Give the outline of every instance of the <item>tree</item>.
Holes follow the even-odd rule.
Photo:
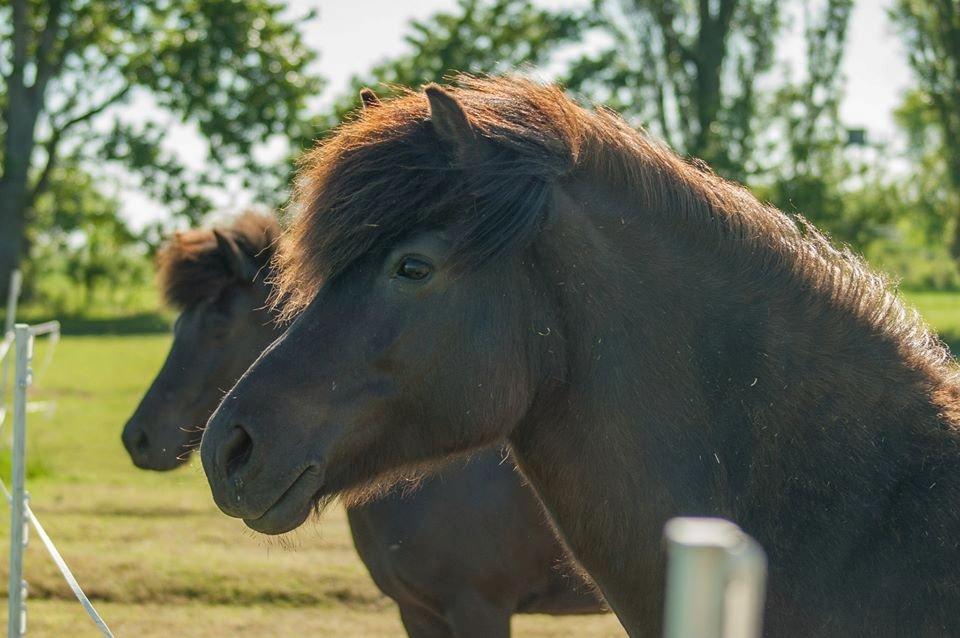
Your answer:
[[[933,108],[925,91],[917,89],[908,92],[894,114],[896,122],[907,138],[907,155],[914,167],[908,187],[913,203],[914,223],[925,235],[928,242],[942,241],[942,237],[949,237],[955,211],[960,210],[960,192],[950,184],[949,163],[945,161],[942,138],[937,110]]]
[[[141,176],[141,187],[182,214],[203,212],[208,206],[203,187],[259,174],[254,147],[276,135],[300,138],[306,100],[318,92],[320,82],[307,71],[315,55],[303,43],[293,20],[283,17],[283,5],[271,0],[13,0],[0,6],[0,222],[0,294],[6,287],[10,272],[26,254],[25,236],[38,197],[49,191],[63,157],[75,158],[74,165],[95,166],[104,161],[116,162]],[[162,146],[170,120],[190,121],[209,144],[208,157],[197,158],[204,168],[189,170],[176,153]],[[135,121],[107,117],[118,105],[135,99],[142,108]]]
[[[848,197],[851,188],[858,189],[868,183],[874,188],[887,191],[890,187],[878,167],[851,157],[846,151],[846,132],[839,115],[843,81],[841,66],[853,0],[826,0],[817,12],[808,4],[804,4],[803,27],[805,47],[803,77],[786,81],[775,91],[764,120],[772,133],[763,153],[769,165],[757,168],[755,182],[765,185],[764,195],[780,208],[788,212],[800,213],[842,241],[864,247],[878,227],[891,219],[890,206],[871,208],[859,205],[865,197]]]
[[[27,230],[27,239],[31,246],[31,259],[24,264],[25,284],[24,299],[42,303],[60,313],[86,309],[94,299],[105,300],[97,293],[109,291],[111,301],[139,296],[150,279],[152,271],[143,241],[128,228],[119,214],[120,204],[116,197],[106,195],[89,174],[65,161],[53,169],[49,189],[37,197],[31,216],[32,222]]]
[[[957,204],[960,193],[960,5],[954,0],[897,0],[890,12],[891,19],[897,24],[904,39],[910,64],[918,81],[917,93],[906,106],[914,111],[913,115],[902,114],[901,121],[914,123],[925,122],[937,133],[930,141],[936,144],[936,153],[942,157],[946,179],[953,194],[953,206],[949,214],[952,222],[952,232],[948,241],[950,251],[955,259],[960,260],[960,208]]]
[[[552,11],[536,6],[529,0],[458,0],[456,12],[438,12],[426,20],[412,22],[406,39],[411,52],[378,64],[367,73],[352,78],[349,90],[337,99],[330,111],[323,116],[318,124],[321,130],[329,130],[359,106],[359,89],[369,86],[382,95],[393,95],[401,87],[417,87],[430,82],[441,82],[455,72],[482,74],[513,72],[519,69],[544,65],[561,45],[575,42],[588,24],[581,14],[570,11]]]
[[[843,78],[841,68],[849,19],[854,0],[826,0],[821,12],[816,15],[808,4],[804,5],[805,77],[797,81],[787,82],[777,90],[771,113],[771,121],[784,126],[786,134],[789,173],[798,176],[815,172],[815,164],[820,154],[831,155],[845,143],[845,130],[840,121],[839,115]]]
[[[758,109],[757,81],[773,65],[774,41],[780,27],[780,2],[776,0],[701,0],[697,2],[676,0],[595,0],[597,18],[613,44],[600,53],[584,57],[570,70],[569,85],[623,113],[626,117],[644,123],[678,151],[704,159],[722,175],[743,181],[747,174],[747,164],[754,150],[754,119]]]

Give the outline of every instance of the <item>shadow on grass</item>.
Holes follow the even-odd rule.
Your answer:
[[[50,316],[43,314],[25,313],[21,320],[33,324],[55,318],[61,322],[63,335],[128,335],[168,333],[172,324],[172,316],[166,313],[153,311],[121,316],[92,317],[80,315]],[[939,335],[949,348],[954,357],[960,360],[960,330],[948,330],[939,331]],[[3,311],[0,311],[0,320],[2,320]]]
[[[62,334],[75,336],[92,335],[132,335],[165,333],[169,332],[171,323],[170,317],[160,312],[144,312],[135,314],[123,316],[96,317],[76,315],[56,316],[35,315],[28,313],[18,319],[33,324],[52,319],[60,320]]]

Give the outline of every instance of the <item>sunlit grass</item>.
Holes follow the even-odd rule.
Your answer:
[[[65,337],[31,399],[58,401],[53,416],[30,415],[28,449],[31,467],[37,467],[28,481],[33,507],[78,577],[118,636],[403,636],[395,606],[375,588],[354,550],[343,510],[335,508],[281,542],[253,534],[240,521],[226,517],[215,508],[197,461],[166,475],[135,470],[119,442],[121,429],[165,355],[169,337],[165,335]],[[31,636],[97,636],[39,542],[33,541],[26,556],[26,574],[30,587],[29,621]],[[516,636],[622,636],[615,618],[609,617],[519,617],[514,622]],[[5,583],[7,560],[0,560],[0,582]],[[0,609],[0,623],[5,622],[6,605]],[[3,525],[0,536],[5,541],[9,532]]]
[[[902,293],[908,303],[916,307],[920,312],[925,321],[939,333],[942,339],[950,345],[955,356],[960,355],[960,293],[936,291],[916,292],[909,291]]]

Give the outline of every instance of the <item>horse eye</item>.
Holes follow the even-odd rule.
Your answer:
[[[406,257],[401,260],[396,272],[397,276],[407,279],[414,280],[423,280],[431,274],[432,270],[432,265],[428,262],[422,259],[414,257]]]

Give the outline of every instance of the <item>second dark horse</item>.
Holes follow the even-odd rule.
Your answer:
[[[563,568],[564,553],[547,526],[540,505],[499,450],[481,452],[463,466],[455,465],[428,479],[414,493],[391,492],[380,499],[347,510],[355,547],[378,587],[398,604],[406,632],[413,638],[509,636],[512,613],[576,614],[601,612],[601,605],[583,581]],[[182,427],[205,423],[226,391],[280,331],[263,308],[269,290],[263,279],[279,229],[271,216],[246,214],[230,228],[179,233],[160,255],[160,275],[167,301],[181,311],[169,357],[124,430],[122,439],[134,463],[143,469],[170,470],[181,464],[200,438],[200,427]]]

